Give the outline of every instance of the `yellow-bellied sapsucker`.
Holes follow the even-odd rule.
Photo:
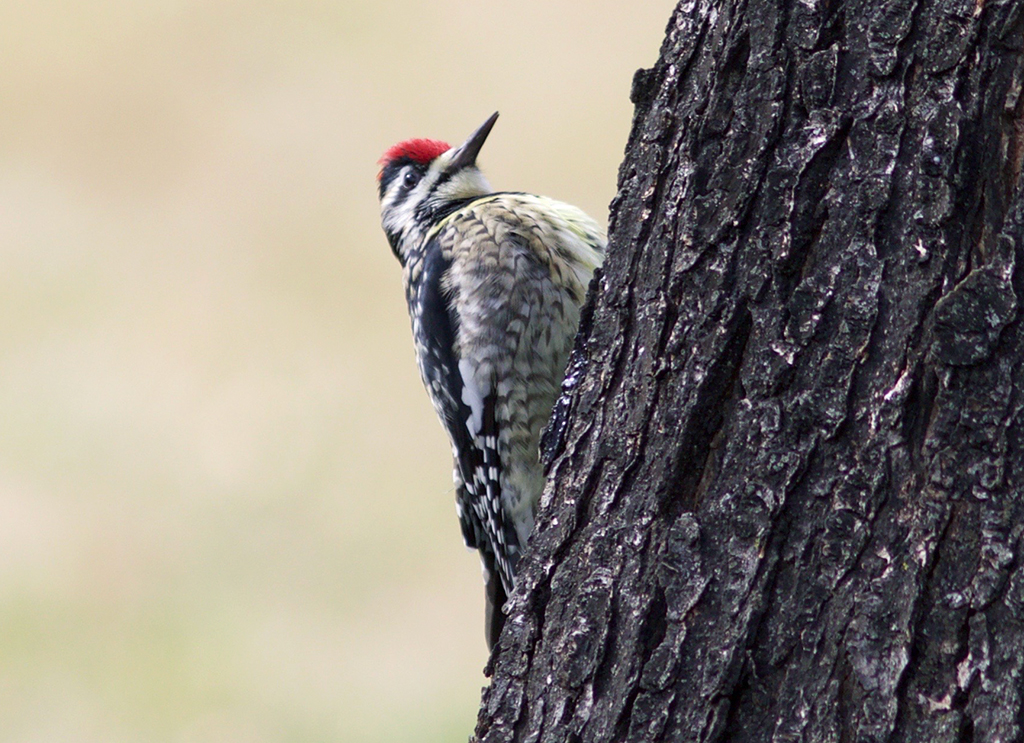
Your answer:
[[[436,140],[412,139],[393,146],[380,158],[379,191],[383,229],[402,268],[418,365],[424,384],[452,443],[457,511],[466,545],[480,551],[486,584],[488,645],[493,648],[504,621],[501,608],[514,583],[518,560],[530,533],[545,478],[539,455],[540,437],[556,401],[591,276],[603,259],[607,239],[598,224],[577,208],[545,197],[515,192],[494,192],[476,165],[477,156],[497,117],[496,112],[458,148]]]

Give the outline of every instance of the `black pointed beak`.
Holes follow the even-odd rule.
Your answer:
[[[449,165],[449,170],[455,170],[474,165],[479,152],[495,123],[499,114],[495,112],[461,145],[457,149]]]

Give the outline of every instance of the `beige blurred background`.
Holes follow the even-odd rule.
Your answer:
[[[634,69],[654,63],[673,2],[534,0],[529,2],[273,0],[0,0],[0,741],[465,741],[475,721],[485,657],[479,563],[462,545],[454,513],[449,449],[415,372],[399,270],[378,227],[374,161],[389,144],[412,135],[460,141],[497,108],[503,113],[480,159],[496,187],[535,191],[573,202],[605,221],[632,112],[627,96]]]

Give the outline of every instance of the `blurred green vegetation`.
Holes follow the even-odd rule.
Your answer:
[[[33,1],[0,6],[0,597],[0,741],[464,741],[474,723],[485,659],[478,561],[462,547],[454,514],[448,446],[416,376],[398,269],[378,228],[375,160],[388,145],[409,135],[461,140],[496,108],[503,114],[480,159],[495,186],[540,192],[569,201],[605,219],[632,113],[627,94],[634,69],[653,64],[673,3],[459,2],[156,0]]]

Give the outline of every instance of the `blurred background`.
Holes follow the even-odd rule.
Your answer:
[[[416,374],[399,269],[379,228],[375,161],[390,144],[415,135],[460,142],[496,108],[502,115],[480,158],[495,187],[539,192],[577,204],[604,222],[630,122],[629,86],[635,68],[653,65],[673,3],[552,0],[420,3],[397,0],[0,0],[0,741],[465,741],[475,721],[486,656],[479,561],[462,546],[454,511],[449,447]]]

